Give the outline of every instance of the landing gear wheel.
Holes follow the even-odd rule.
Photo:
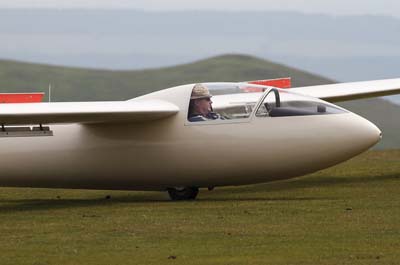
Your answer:
[[[168,188],[167,190],[171,199],[172,200],[176,201],[177,200],[194,200],[196,197],[199,191],[200,190],[196,187],[181,187],[177,188]]]

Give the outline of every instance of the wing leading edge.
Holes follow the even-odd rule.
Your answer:
[[[44,124],[77,123],[107,123],[130,122],[138,122],[149,121],[164,118],[175,114],[180,110],[177,106],[169,102],[161,100],[142,100],[134,101],[86,102],[66,102],[10,104],[0,104],[0,125]]]
[[[387,80],[382,80],[359,82],[345,83],[325,85],[312,86],[304,87],[298,87],[290,89],[290,91],[296,92],[301,94],[318,98],[331,102],[335,102],[351,100],[364,98],[384,96],[396,94],[400,93],[400,79],[385,79]]]

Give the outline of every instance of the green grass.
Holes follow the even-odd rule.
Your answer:
[[[165,193],[151,192],[132,192],[2,188],[0,192],[0,236],[1,264],[207,264],[397,264],[400,259],[400,150],[387,151],[372,151],[339,166],[301,178],[280,182],[251,186],[220,188],[212,192],[201,191],[197,201],[187,202],[171,202]],[[104,199],[109,194],[112,199]]]

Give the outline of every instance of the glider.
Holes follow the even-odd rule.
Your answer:
[[[296,177],[332,166],[356,156],[376,144],[381,138],[381,131],[369,121],[331,102],[395,94],[400,93],[400,79],[374,81],[281,89],[252,82],[191,84],[170,88],[125,101],[93,102],[13,103],[0,105],[0,186],[93,189],[144,190],[168,191],[172,200],[186,200],[195,199],[200,188],[212,188],[220,186],[254,184]],[[189,106],[196,86],[218,118],[190,121]]]

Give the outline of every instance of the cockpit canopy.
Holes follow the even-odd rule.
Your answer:
[[[333,105],[318,99],[301,95],[285,90],[275,88],[271,88],[266,94],[262,102],[256,112],[256,117],[266,117],[264,116],[273,117],[296,116],[321,115],[332,114],[337,114],[345,112],[344,110]]]
[[[199,120],[213,120],[217,119],[230,120],[244,119],[249,118],[254,111],[256,117],[273,117],[296,116],[338,114],[346,111],[331,104],[318,99],[294,93],[289,90],[281,89],[265,86],[243,83],[204,83],[200,85],[207,88],[211,97],[206,98],[210,103],[210,116]],[[194,99],[191,99],[191,105],[188,116],[190,121],[193,110]]]

